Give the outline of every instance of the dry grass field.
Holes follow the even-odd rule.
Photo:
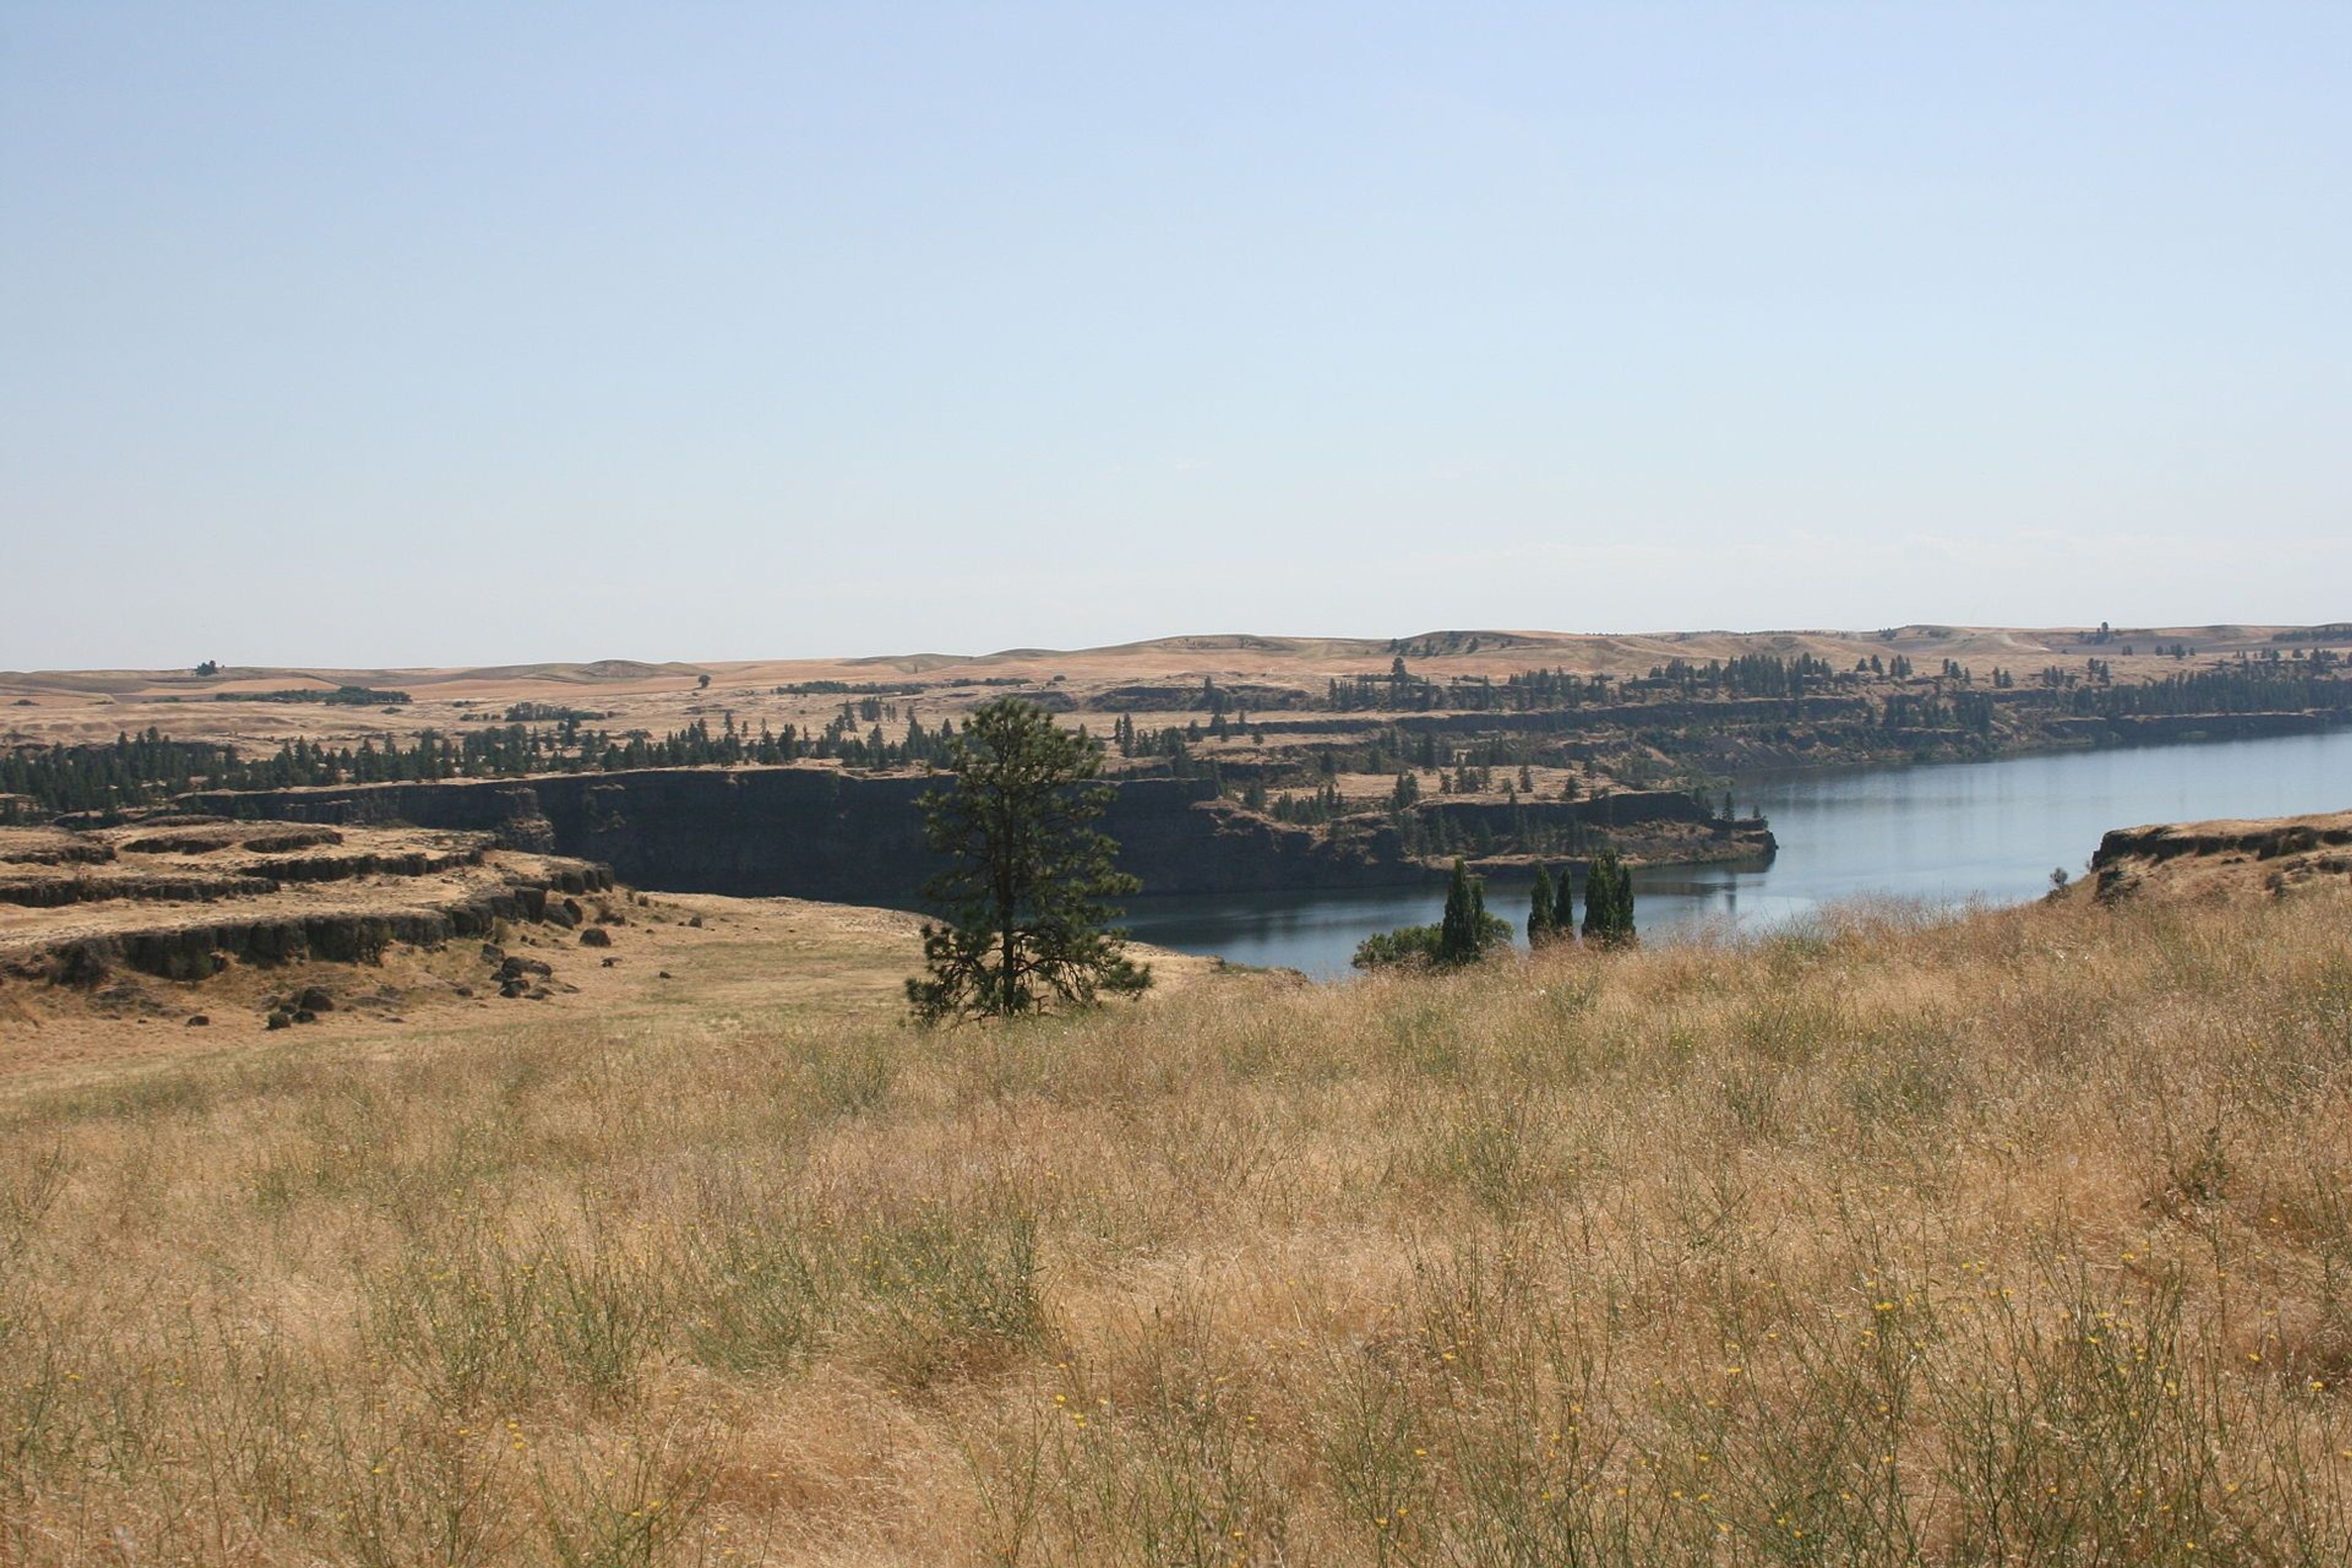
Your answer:
[[[2338,1563],[2352,1556],[2352,901],[2317,894],[2287,901],[2056,903],[1943,922],[1885,910],[1747,945],[1514,960],[1456,977],[1379,979],[1329,990],[1233,975],[1088,1019],[934,1036],[759,984],[748,946],[721,999],[415,1020],[394,1039],[335,1033],[16,1092],[0,1103],[0,1561],[15,1563]]]

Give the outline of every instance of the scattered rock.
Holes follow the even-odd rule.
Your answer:
[[[455,995],[465,998],[472,998],[476,993],[471,985],[460,984],[454,988]]]
[[[666,980],[673,978],[671,973],[666,970],[662,970],[658,972],[658,978]]]
[[[188,1017],[185,1021],[185,1026],[208,1026],[211,1021],[208,1016],[202,1014],[196,1014]]]
[[[484,961],[495,964],[501,963],[507,955],[503,948],[495,943],[486,942],[481,945],[480,955]]]
[[[318,1021],[316,1013],[307,1008],[298,1008],[292,1015],[292,1022],[296,1024],[308,1025]]]
[[[592,926],[581,931],[579,937],[580,943],[583,946],[608,948],[612,945],[612,939],[609,931],[603,927]]]
[[[501,997],[509,999],[520,997],[530,989],[526,983],[519,977],[506,979],[501,984],[499,993]]]
[[[266,1018],[266,1027],[271,1031],[288,1028],[293,1021],[289,1015],[281,1010],[274,1010]]]
[[[615,967],[620,962],[618,958],[614,956],[607,956],[602,960],[602,967],[608,968]]]
[[[697,914],[689,919],[687,923],[691,929],[702,929],[704,925],[703,916]]]
[[[332,995],[322,987],[314,985],[302,989],[296,1002],[297,1010],[318,1014],[334,1010],[336,1005]]]

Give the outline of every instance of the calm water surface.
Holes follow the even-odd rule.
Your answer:
[[[2021,901],[2047,889],[2053,867],[2077,874],[2109,827],[2222,817],[2258,817],[2352,808],[2352,730],[2325,735],[2024,757],[1986,763],[1752,777],[1735,789],[1740,811],[1766,814],[1781,848],[1770,866],[1668,868],[1636,872],[1637,918],[1645,937],[1725,921],[1749,928],[1804,916],[1829,902],[1882,894],[1939,904]],[[1125,923],[1139,941],[1248,963],[1290,966],[1324,978],[1348,973],[1351,952],[1366,933],[1437,919],[1443,888],[1135,898]],[[1523,924],[1530,883],[1496,879],[1486,888],[1489,909]]]

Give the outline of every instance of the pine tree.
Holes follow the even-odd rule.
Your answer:
[[[1563,938],[1572,936],[1577,928],[1576,922],[1572,873],[1569,868],[1563,867],[1555,884],[1555,901],[1551,917],[1552,929],[1556,934]]]
[[[1092,826],[1109,802],[1113,787],[1097,781],[1100,744],[1056,728],[1046,710],[1008,697],[977,710],[944,752],[955,784],[922,796],[929,847],[950,858],[947,867],[924,885],[925,896],[948,911],[947,923],[922,926],[926,975],[908,979],[906,992],[917,1020],[929,1024],[952,1017],[1029,1015],[1056,1005],[1092,1006],[1102,993],[1134,994],[1150,984],[1150,972],[1124,956],[1122,932],[1107,927],[1118,912],[1105,900],[1139,889],[1138,880],[1115,869],[1116,844]]]
[[[1555,911],[1555,894],[1549,869],[1539,865],[1532,893],[1527,931],[1528,944],[1531,950],[1547,945],[1557,933],[1554,924]]]

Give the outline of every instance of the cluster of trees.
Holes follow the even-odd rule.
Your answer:
[[[1486,910],[1482,879],[1469,874],[1464,860],[1455,858],[1440,921],[1430,925],[1405,927],[1365,938],[1350,959],[1354,968],[1371,969],[1413,964],[1440,969],[1466,965],[1511,944],[1511,924]],[[1635,939],[1634,905],[1631,874],[1613,851],[1604,851],[1587,868],[1582,935],[1586,942],[1601,949],[1625,945]],[[1572,874],[1563,867],[1556,881],[1549,868],[1538,867],[1526,929],[1531,950],[1574,939],[1577,930]]]
[[[1237,711],[1231,721],[1220,710],[1205,727],[1196,721],[1153,730],[1139,729],[1129,715],[1122,713],[1114,721],[1111,739],[1122,758],[1163,758],[1179,764],[1186,758],[1190,748],[1205,739],[1222,740],[1236,735],[1247,737],[1254,744],[1264,744],[1263,732],[1251,729],[1246,713]]]
[[[1887,729],[1957,729],[1989,736],[1992,731],[1995,701],[1988,693],[1962,690],[1941,697],[1927,693],[1901,692],[1889,694],[1881,713],[1881,725]]]
[[[611,717],[610,712],[532,701],[510,704],[503,712],[505,721],[511,724],[549,723],[572,726],[571,734],[576,736],[577,725]]]
[[[2332,649],[2322,647],[2313,649],[2307,654],[2301,648],[2294,649],[2290,657],[2295,661],[2309,660],[2315,668],[2325,669],[2343,666],[2346,656]],[[2260,650],[2252,657],[2255,659],[2273,664],[2281,662],[2283,658],[2280,648],[2273,647]],[[2242,648],[2236,657],[2240,663],[2250,662],[2249,653]],[[2282,634],[2273,641],[2285,639],[2286,634]]]
[[[1360,675],[1347,680],[1328,681],[1325,706],[1334,711],[1414,711],[1446,710],[1528,712],[1577,706],[1608,698],[1612,679],[1605,674],[1586,676],[1560,669],[1533,669],[1507,676],[1500,682],[1484,675],[1465,675],[1438,682],[1410,672],[1400,656],[1386,676]]]
[[[255,692],[214,692],[213,700],[224,702],[245,701],[298,704],[317,703],[338,706],[397,706],[411,703],[413,696],[404,690],[369,688],[345,684],[325,691],[318,689],[284,689]]]
[[[926,689],[919,682],[882,682],[855,683],[837,680],[813,680],[805,682],[780,685],[771,688],[772,694],[795,696],[819,695],[884,696],[905,696],[919,694]]]
[[[2339,713],[2352,712],[2352,682],[2330,674],[2315,661],[2303,662],[2251,660],[2213,668],[2171,675],[2157,681],[2076,689],[2071,704],[2075,714],[2105,718],[2147,715],[2319,710]]]
[[[1711,659],[1701,665],[1677,658],[1652,669],[1647,686],[1671,689],[1680,696],[1794,698],[1838,680],[1837,673],[1826,660],[1805,653],[1790,659],[1769,654],[1745,654],[1727,660]],[[1909,661],[1899,654],[1893,659],[1898,678],[1911,674]],[[1881,672],[1875,655],[1864,663],[1874,672]]]
[[[1582,933],[1585,941],[1601,948],[1629,943],[1635,938],[1634,904],[1631,873],[1613,851],[1603,851],[1587,868]],[[1531,949],[1570,939],[1576,931],[1571,874],[1564,868],[1555,885],[1547,868],[1538,868],[1526,931]]]
[[[1349,809],[1335,783],[1327,782],[1310,795],[1302,797],[1286,794],[1277,796],[1272,801],[1271,814],[1276,821],[1296,826],[1320,826],[1348,814]],[[1260,784],[1256,788],[1261,798],[1265,790]]]
[[[0,753],[0,793],[26,795],[50,813],[146,804],[196,787],[260,789],[709,765],[729,765],[831,759],[851,766],[877,768],[940,763],[957,735],[951,719],[930,730],[911,715],[901,736],[891,740],[877,726],[864,734],[840,716],[814,735],[787,723],[779,731],[740,727],[730,713],[716,731],[703,719],[657,739],[639,732],[620,736],[587,728],[573,715],[545,727],[514,723],[447,733],[425,730],[405,745],[394,737],[339,747],[300,740],[284,742],[276,752],[249,758],[232,746],[170,740],[152,727],[136,737],[125,733],[110,744],[24,747]]]
[[[1611,700],[1668,695],[1685,700],[1702,697],[1798,698],[1873,674],[1907,679],[1913,672],[1909,659],[1898,654],[1888,662],[1874,656],[1860,662],[1853,673],[1840,674],[1823,658],[1805,653],[1790,658],[1769,654],[1751,654],[1701,663],[1677,658],[1652,668],[1647,678],[1615,681],[1606,673],[1586,675],[1560,668],[1530,668],[1496,680],[1486,676],[1467,675],[1439,681],[1411,673],[1399,657],[1387,676],[1366,675],[1328,681],[1325,706],[1334,711],[1418,711],[1439,710],[1533,712],[1566,710]]]
[[[1534,819],[1522,807],[1513,811],[1499,829],[1482,817],[1458,824],[1445,813],[1406,812],[1394,816],[1405,853],[1419,858],[1461,854],[1485,855],[1504,851],[1538,855],[1585,853],[1598,836],[1580,819],[1559,821]]]
[[[113,744],[20,749],[0,752],[0,795],[27,796],[48,813],[100,809],[202,785],[237,765],[234,748],[207,743],[169,741],[152,727],[137,736],[121,734]]]
[[[1469,874],[1463,859],[1454,861],[1440,921],[1433,924],[1402,928],[1364,938],[1350,959],[1354,967],[1369,969],[1411,964],[1437,968],[1454,968],[1474,963],[1490,952],[1509,946],[1512,932],[1509,922],[1486,911],[1482,879]]]
[[[1634,897],[1631,874],[1613,851],[1607,851],[1595,859],[1586,872],[1586,912],[1581,933],[1587,942],[1607,948],[1630,942],[1635,938]]]

